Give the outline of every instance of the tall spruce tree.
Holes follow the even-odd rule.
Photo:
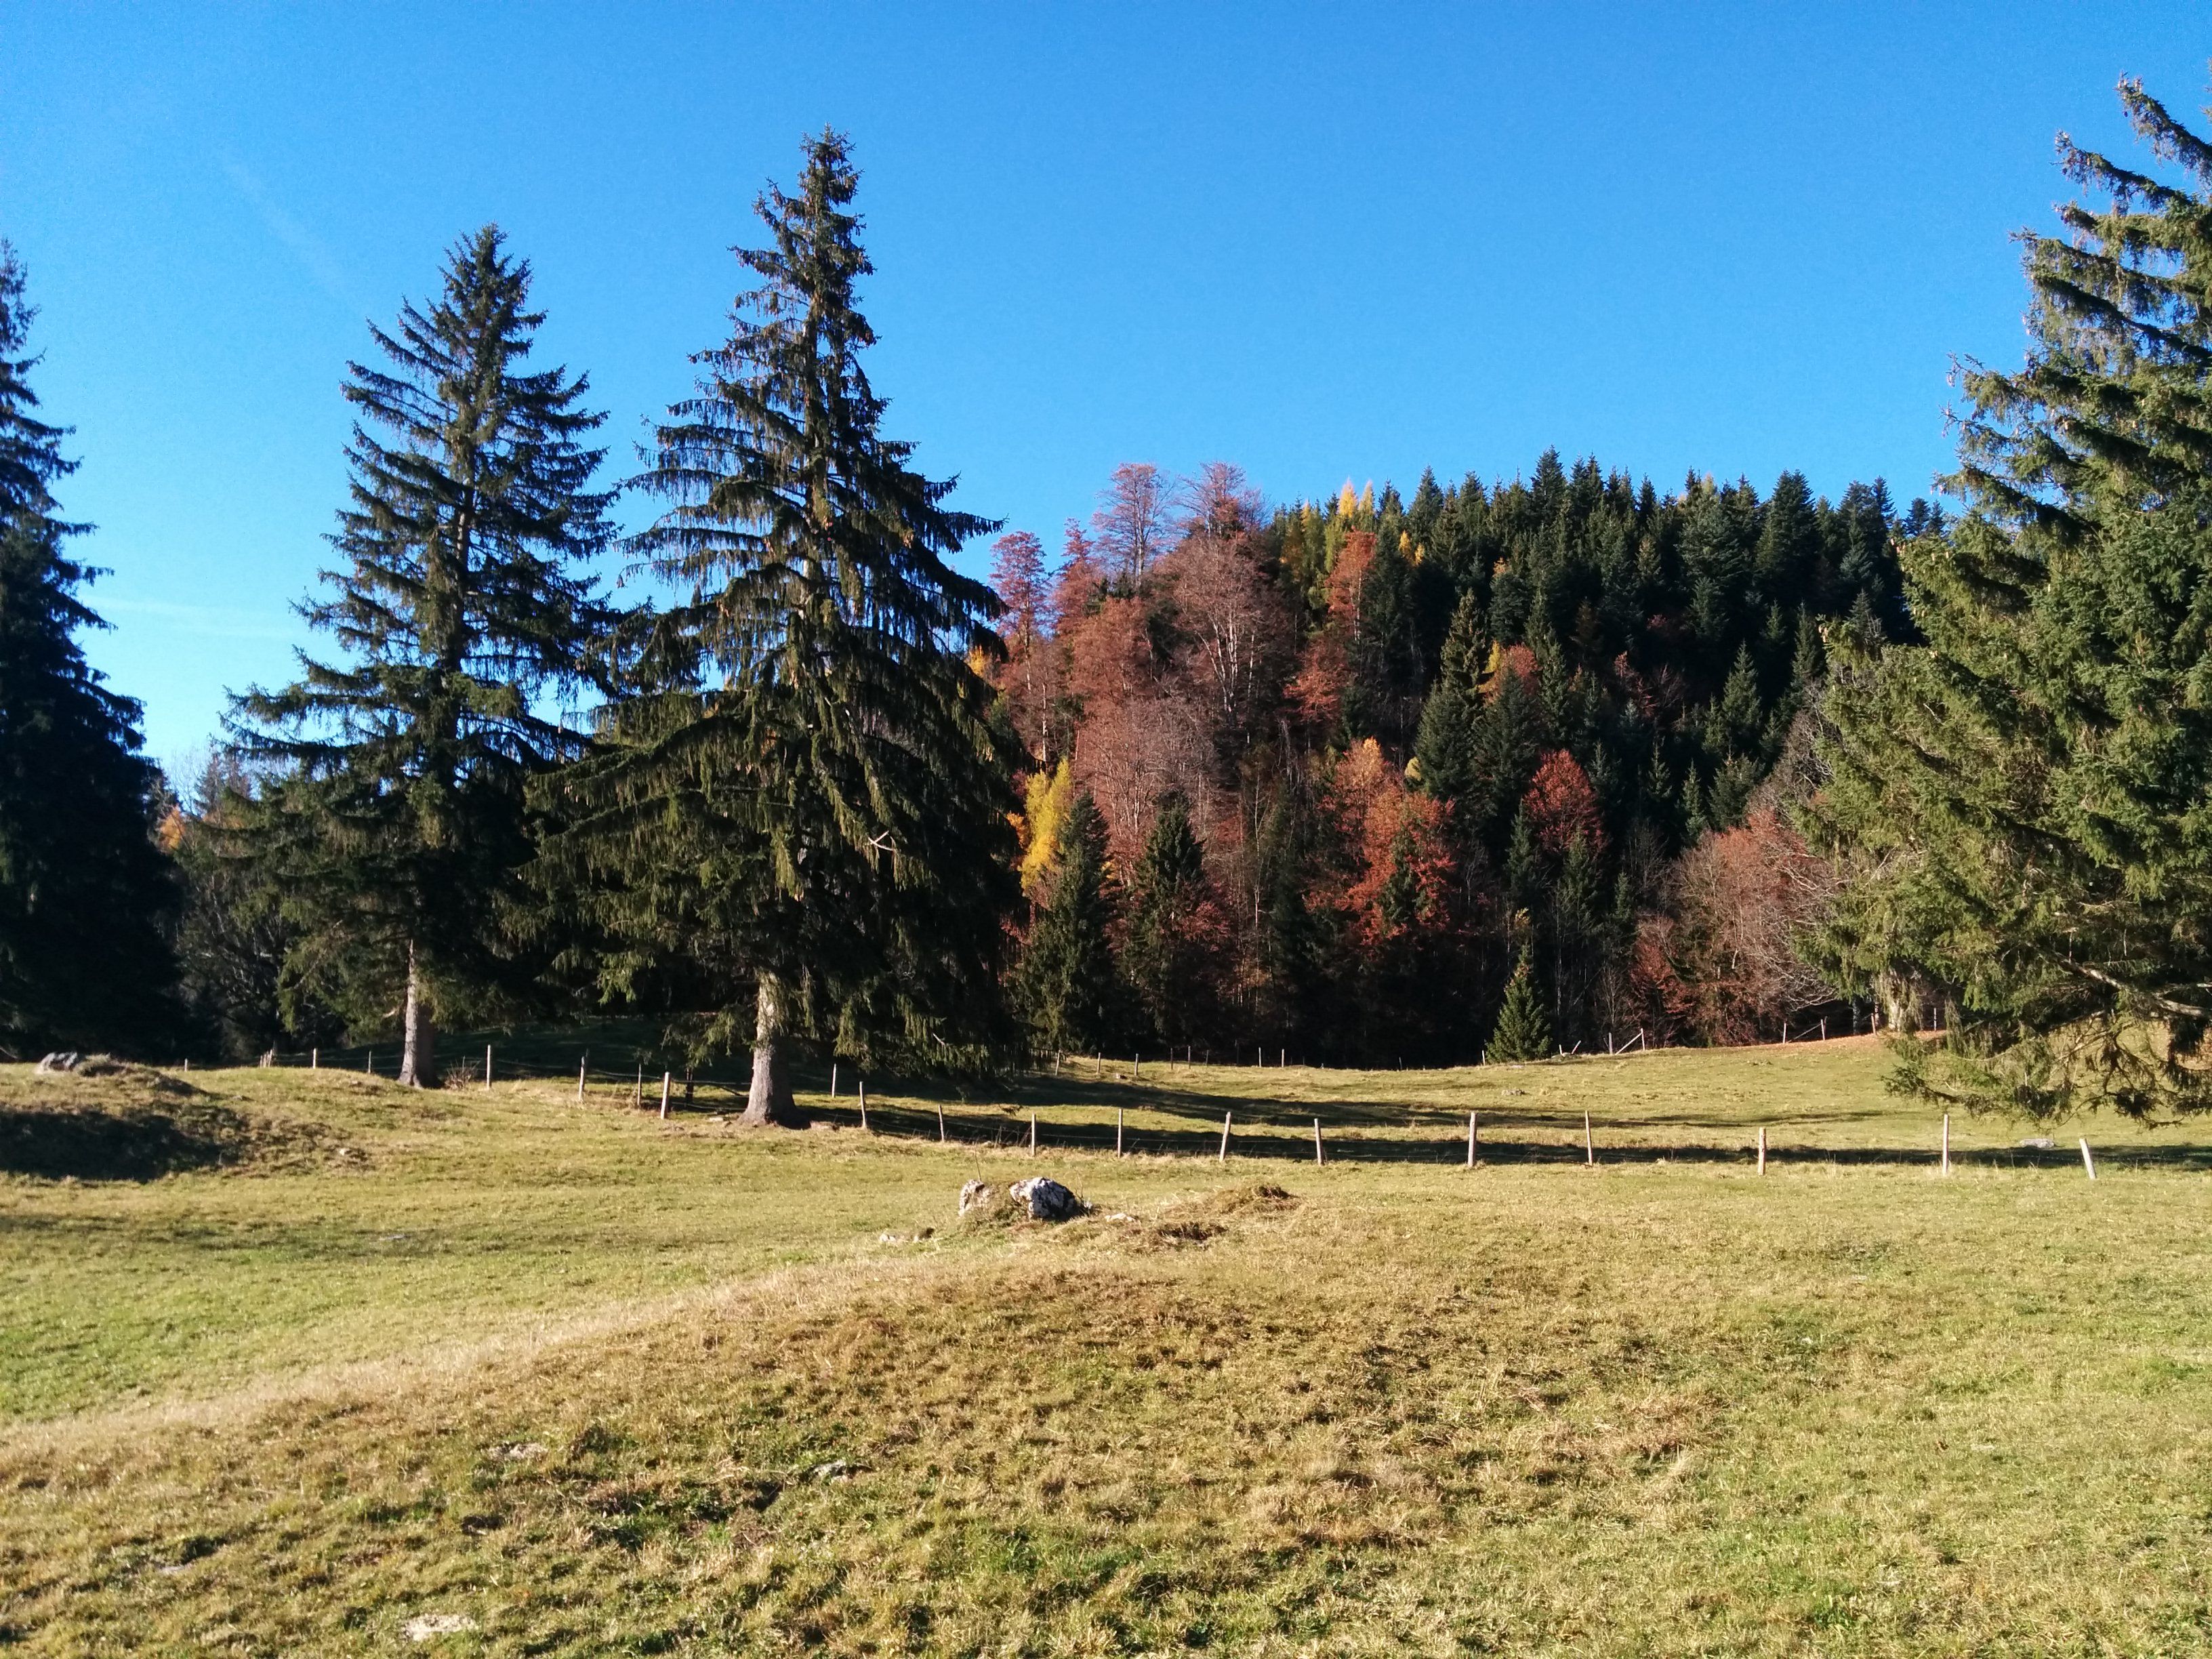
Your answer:
[[[1421,714],[1415,750],[1416,774],[1424,790],[1437,799],[1456,800],[1472,794],[1480,775],[1474,732],[1482,713],[1479,685],[1487,662],[1489,643],[1484,633],[1481,609],[1470,592],[1459,599],[1443,648],[1441,670]]]
[[[1116,907],[1107,865],[1105,821],[1087,791],[1079,793],[1060,826],[1052,892],[1033,924],[1017,969],[1016,989],[1038,1047],[1049,1053],[1103,1049],[1124,1034],[1121,984],[1109,938]]]
[[[966,540],[998,526],[944,505],[953,487],[911,469],[912,445],[889,438],[860,358],[875,337],[856,305],[856,283],[869,273],[847,139],[827,131],[809,142],[795,193],[770,185],[757,204],[769,244],[737,255],[759,283],[738,297],[727,343],[698,356],[699,388],[658,430],[657,464],[639,482],[671,505],[632,545],[679,594],[654,625],[670,672],[647,680],[609,721],[610,754],[578,773],[576,848],[607,887],[606,922],[627,945],[617,973],[675,960],[704,1002],[693,1040],[720,1048],[752,1041],[750,1123],[803,1122],[790,1091],[787,1040],[811,1030],[848,1050],[882,1047],[923,1060],[998,1040],[996,975],[1014,893],[1012,772],[1020,751],[993,713],[993,690],[979,668],[1000,658],[995,597],[946,563]]]
[[[1207,896],[1203,849],[1191,826],[1188,805],[1179,793],[1164,798],[1130,883],[1126,941],[1121,955],[1122,969],[1156,1035],[1169,1044],[1178,1043],[1207,1028],[1211,990],[1206,940],[1201,936],[1201,908]]]
[[[2063,208],[2066,237],[2027,237],[2033,342],[2024,369],[2011,374],[1970,366],[1958,488],[1974,510],[1951,531],[1923,534],[1905,550],[1911,603],[1925,647],[1846,637],[1833,671],[1833,775],[1815,827],[1849,855],[1854,875],[1828,943],[1841,972],[1859,984],[1916,975],[1932,981],[1955,1006],[1942,1055],[1910,1045],[1905,1077],[1946,1097],[2046,1116],[2106,1102],[2138,1115],[2212,1107],[2212,839],[2206,835],[2212,789],[2212,149],[2131,82],[2120,98],[2139,136],[2185,179],[2171,184],[2059,141],[2064,170],[2109,204]]]
[[[532,777],[579,751],[581,735],[544,707],[548,696],[576,685],[607,620],[584,564],[606,545],[605,495],[590,487],[603,453],[580,442],[605,417],[586,408],[586,378],[526,366],[543,313],[528,309],[531,267],[508,256],[498,228],[488,225],[450,250],[438,299],[426,307],[403,304],[395,329],[371,328],[386,368],[349,363],[345,396],[360,413],[349,448],[351,500],[331,539],[344,563],[321,574],[327,596],[303,603],[301,614],[343,647],[343,662],[301,655],[302,678],[277,692],[251,691],[235,701],[233,731],[246,753],[283,771],[255,805],[248,844],[282,873],[299,935],[294,965],[361,1024],[377,1018],[397,995],[404,1012],[402,1082],[435,1085],[435,1013],[510,989],[526,975],[518,919],[532,843],[526,792]]]
[[[76,465],[60,451],[67,429],[42,422],[28,376],[39,360],[27,349],[34,310],[25,300],[25,275],[10,246],[0,240],[0,1051],[18,1057],[46,1047],[110,1048],[143,1053],[171,1040],[169,991],[175,972],[163,925],[175,897],[166,862],[151,836],[160,777],[140,756],[139,704],[110,691],[83,657],[76,633],[104,625],[77,594],[98,573],[65,556],[66,540],[86,528],[60,520],[51,487]]]
[[[1509,981],[1494,1028],[1483,1055],[1485,1064],[1522,1062],[1545,1058],[1552,1046],[1551,1032],[1544,1014],[1542,995],[1535,979],[1531,954],[1524,947]]]

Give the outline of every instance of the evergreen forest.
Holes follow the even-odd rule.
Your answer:
[[[39,404],[30,276],[0,243],[0,1048],[235,1057],[382,1036],[410,1083],[441,1080],[440,1029],[639,1016],[693,1062],[750,1056],[753,1121],[795,1123],[794,1060],[975,1072],[1103,1054],[1378,1066],[1523,1062],[1625,1045],[1765,1043],[1815,1031],[1942,1032],[1898,1048],[1901,1086],[2044,1117],[2105,1102],[2142,1115],[2205,1104],[2212,1055],[2212,146],[2136,83],[2120,88],[2142,158],[2060,149],[2077,194],[2055,232],[2025,234],[2030,339],[2019,370],[1961,364],[1958,471],[1909,501],[1875,477],[1824,495],[1808,476],[1850,476],[1837,457],[1753,481],[1728,466],[1658,481],[1554,447],[1486,474],[1441,466],[1409,481],[1323,480],[1273,501],[1235,465],[1120,465],[1059,526],[1003,525],[952,506],[951,471],[896,434],[869,371],[865,226],[848,142],[823,132],[742,234],[730,313],[701,322],[691,392],[660,415],[637,477],[611,466],[589,375],[541,359],[530,264],[494,226],[469,233],[344,369],[349,487],[301,610],[315,638],[289,684],[241,688],[204,772],[167,779],[141,754],[140,712],[86,664],[94,570],[65,506],[71,434]]]

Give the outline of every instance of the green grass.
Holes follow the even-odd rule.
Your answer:
[[[0,1166],[47,1173],[0,1176],[0,1642],[32,1653],[2185,1653],[2212,1648],[2212,1190],[2196,1133],[2070,1125],[2052,1152],[2019,1150],[2017,1126],[1954,1121],[1953,1177],[1935,1176],[1938,1120],[1884,1093],[1870,1043],[1432,1073],[1114,1066],[963,1102],[872,1083],[866,1137],[847,1085],[814,1132],[745,1133],[702,1109],[663,1121],[550,1080],[419,1096],[352,1075],[269,1070],[51,1080],[0,1067]],[[1109,1212],[1060,1229],[954,1225],[960,1182],[1050,1171]],[[143,1146],[132,1181],[85,1179],[123,1143]],[[408,1620],[458,1614],[474,1627],[412,1644]],[[1463,1168],[1467,1112],[1480,1113],[1482,1165]],[[2087,1133],[2101,1179],[2086,1180],[2072,1137]],[[1103,1151],[1117,1112],[1136,1157]],[[1749,1151],[1762,1123],[1772,1152],[1762,1179]]]

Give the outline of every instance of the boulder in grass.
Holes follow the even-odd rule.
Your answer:
[[[74,1051],[48,1053],[36,1063],[35,1073],[40,1075],[74,1073],[82,1066],[85,1057]]]
[[[1034,1176],[1013,1183],[1008,1189],[1008,1197],[1033,1219],[1052,1222],[1067,1221],[1087,1213],[1090,1207],[1063,1185],[1046,1176]]]
[[[1066,1221],[1089,1213],[1089,1206],[1062,1184],[1048,1177],[1036,1176],[1016,1182],[1005,1188],[981,1181],[970,1181],[963,1187],[958,1211],[963,1221],[971,1224],[1003,1224],[1024,1218],[1050,1222]]]

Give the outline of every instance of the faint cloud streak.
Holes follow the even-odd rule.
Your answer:
[[[95,601],[97,610],[106,617],[126,615],[168,623],[202,637],[291,642],[304,637],[305,624],[281,623],[261,611],[167,601],[110,598]]]
[[[292,254],[318,287],[356,318],[368,317],[371,308],[363,302],[349,273],[320,240],[278,205],[254,173],[236,161],[222,161],[223,171],[274,237]]]

